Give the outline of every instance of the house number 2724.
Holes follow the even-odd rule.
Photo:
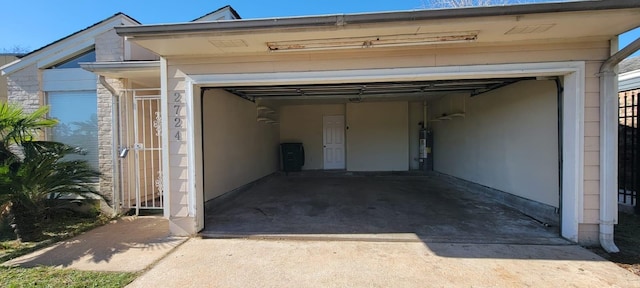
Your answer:
[[[182,98],[184,98],[180,92],[175,92],[172,99],[174,103],[171,106],[170,113],[173,112],[174,114],[171,125],[175,128],[180,129],[183,128],[184,120],[180,117],[180,113],[183,108]],[[176,141],[183,141],[182,132],[179,130],[175,132],[172,135]]]

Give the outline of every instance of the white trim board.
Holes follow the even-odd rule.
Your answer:
[[[498,77],[517,77],[564,76],[563,111],[563,125],[562,136],[563,140],[562,155],[563,160],[561,233],[563,237],[574,242],[578,242],[578,226],[583,221],[584,155],[584,138],[585,64],[582,60],[581,61],[559,62],[458,66],[380,69],[303,72],[250,73],[234,74],[214,74],[188,75],[194,85],[215,87],[307,84],[392,81],[471,79]],[[201,187],[188,191],[191,193],[202,194]],[[188,157],[196,157],[192,152]],[[197,107],[193,111],[200,111]]]
[[[403,68],[327,71],[301,72],[248,73],[228,74],[211,74],[189,75],[195,84],[207,85],[220,87],[239,86],[284,85],[307,84],[322,84],[350,82],[408,81],[448,80],[463,79],[478,79],[494,77],[524,77],[565,75],[576,69],[577,62],[550,62],[548,63],[534,63],[462,66]]]
[[[80,68],[67,68],[65,69],[47,69],[42,71],[42,91],[67,91],[90,90],[96,90],[96,86],[97,78],[95,74]]]

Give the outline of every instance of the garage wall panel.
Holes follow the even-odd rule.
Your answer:
[[[434,136],[434,164],[437,171],[451,175],[546,204],[558,207],[559,197],[557,107],[556,87],[554,81],[524,81],[471,98],[466,96],[444,97],[434,104],[434,114],[450,113],[451,102],[458,102],[463,97],[465,103],[466,117],[439,122],[433,122]]]
[[[408,102],[378,102],[376,103],[348,103],[346,107],[347,145],[347,170],[352,171],[407,171],[409,167],[408,159],[409,153]]]
[[[203,137],[204,181],[205,201],[216,197],[277,171],[278,167],[278,151],[279,135],[278,126],[256,121],[256,104],[221,90],[207,90],[203,98]]]
[[[302,170],[316,170],[323,169],[323,116],[341,115],[345,115],[345,104],[325,104],[321,105],[294,105],[281,107],[280,112],[280,142],[302,142],[305,150],[305,163]]]

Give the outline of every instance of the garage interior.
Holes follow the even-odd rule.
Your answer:
[[[412,235],[424,241],[436,241],[440,239],[496,243],[565,243],[559,236],[560,177],[558,127],[559,81],[546,77],[522,77],[425,81],[340,83],[295,85],[218,87],[201,87],[205,216],[205,228],[200,234],[210,237],[245,237],[249,235],[395,235]],[[325,116],[343,116],[343,164],[335,166],[327,160],[327,133]],[[281,173],[280,143],[303,143],[306,161],[301,172]],[[421,171],[419,133],[423,126],[434,135],[429,144],[432,171]]]

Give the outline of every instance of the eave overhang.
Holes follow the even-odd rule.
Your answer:
[[[235,31],[242,30],[264,30],[278,28],[290,28],[351,25],[376,23],[452,19],[516,15],[550,13],[592,11],[639,8],[637,0],[594,0],[584,1],[517,5],[462,8],[403,11],[372,13],[344,14],[313,16],[255,19],[245,19],[233,21],[218,21],[214,22],[165,24],[117,27],[116,31],[120,36],[137,37],[201,33],[219,32],[231,30]]]
[[[123,62],[90,62],[80,63],[81,68],[101,76],[117,79],[127,79],[139,83],[148,83],[151,85],[158,85],[160,77],[160,61],[125,61]]]
[[[406,46],[419,47],[426,45],[433,47],[466,47],[474,45],[495,45],[536,42],[607,41],[620,34],[640,26],[640,7],[635,0],[609,0],[605,1],[586,1],[468,8],[332,15],[187,23],[116,27],[118,34],[166,58],[181,57],[221,56],[291,51],[332,50],[354,48],[376,48]]]

